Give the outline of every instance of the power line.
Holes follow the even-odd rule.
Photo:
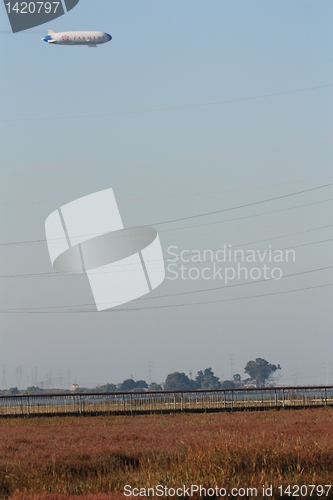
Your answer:
[[[218,290],[223,289],[228,289],[236,287],[250,285],[272,281],[277,281],[273,279],[265,279],[242,283],[235,284],[226,286],[215,287],[190,291],[186,292],[178,292],[173,294],[169,294],[152,297],[144,297],[137,299],[138,301],[149,300],[157,300],[155,299],[174,297],[196,293],[206,292]],[[0,312],[12,312],[31,311],[36,310],[36,312],[40,312],[41,309],[76,308],[77,307],[90,307],[95,304],[90,303],[88,304],[78,304],[70,306],[49,306],[33,308],[24,308],[15,310],[13,309],[4,310],[0,310]],[[333,266],[329,266],[320,268],[294,273],[287,275],[281,277],[280,279],[293,277],[306,274],[332,269]],[[139,310],[137,309],[122,309],[122,311],[129,310]],[[82,310],[77,312],[90,312]],[[239,300],[237,299],[224,299],[227,300]],[[168,306],[155,306],[158,307],[170,307]],[[57,312],[66,312],[64,311],[54,311]],[[268,293],[267,295],[272,295],[272,293]],[[143,307],[142,309],[147,309],[147,307]]]
[[[218,303],[225,302],[242,300],[277,295],[290,293],[303,291],[313,289],[328,287],[333,285],[333,283],[327,284],[290,290],[277,292],[273,292],[265,294],[249,295],[251,296],[240,297],[224,299],[214,300],[208,301],[196,302],[185,304],[187,303],[169,305],[153,306],[149,306],[141,308],[132,308],[133,311],[137,311],[151,309],[156,309],[177,307],[181,307],[199,305]],[[105,312],[111,312],[106,310]]]
[[[217,101],[206,103],[194,104],[170,107],[150,109],[134,111],[127,111],[111,113],[92,114],[82,115],[53,116],[36,118],[38,117],[22,118],[4,118],[0,121],[42,121],[51,120],[74,119],[117,116],[160,112],[205,107],[230,103],[262,99],[298,93],[332,87],[332,83],[327,85],[310,87],[288,91],[260,95],[240,98]]]
[[[319,139],[333,136],[331,134],[324,134],[290,141],[280,142],[273,146],[273,144],[253,148],[236,148],[217,153],[177,155],[177,156],[146,160],[125,161],[99,164],[81,165],[61,165],[24,167],[6,166],[0,167],[1,170],[8,170],[12,171],[17,170],[23,171],[36,170],[54,170],[89,168],[110,168],[134,166],[139,167],[143,165],[156,165],[168,163],[174,163],[177,161],[194,161],[201,160],[213,157],[214,161],[229,156],[245,156],[263,154],[274,152],[289,151],[297,149],[301,149],[326,145],[326,143],[310,143],[309,139]],[[295,182],[279,183],[274,185],[289,184],[295,184]],[[306,146],[295,144],[306,141]],[[239,191],[237,190],[226,190],[229,191]]]
[[[199,227],[206,226],[215,225],[226,222],[231,222],[251,218],[278,213],[295,209],[302,208],[323,203],[328,202],[333,200],[333,197],[328,199],[319,201],[306,204],[289,207],[272,211],[263,212],[256,214],[247,215],[230,219],[226,219],[218,221],[210,222],[205,222],[205,223],[179,227],[178,228],[159,230],[159,233],[163,232],[178,231],[184,229],[194,228]]]
[[[299,191],[270,198],[258,201],[236,206],[218,210],[199,214],[185,217],[152,223],[149,225],[153,226],[165,224],[202,217],[235,210],[237,209],[244,208],[261,204],[290,197],[325,188],[333,185],[333,183],[330,183],[314,187]]]
[[[220,213],[226,212],[270,202],[310,192],[332,186],[333,183],[328,183],[326,184],[303,190],[290,193],[245,204],[218,210],[175,219],[172,219],[164,221],[160,221],[153,223],[148,224],[151,226],[162,225],[170,223],[202,217],[208,216]],[[17,245],[26,244],[45,243],[47,239],[42,239],[38,240],[31,240],[14,242],[10,242],[0,243],[0,246]],[[90,234],[82,235],[81,236],[93,237],[99,235],[99,233],[94,234]],[[300,208],[304,206],[302,205],[299,207],[290,207],[280,210],[283,211],[295,208]],[[261,214],[254,214],[253,217],[261,215],[265,215],[274,212],[269,212]],[[331,197],[330,199],[324,200],[318,202],[314,202],[313,204],[322,202],[331,201]],[[232,221],[238,219],[232,219],[225,221],[220,222],[227,222]],[[245,219],[250,216],[244,216]],[[52,241],[56,241],[56,239],[52,239]],[[308,204],[311,205],[312,203]]]
[[[234,301],[264,297],[283,294],[292,293],[309,290],[323,288],[328,287],[333,285],[333,283],[328,284],[320,285],[315,286],[295,289],[277,292],[273,292],[264,294],[260,294],[233,298],[198,302],[177,304],[170,305],[150,306],[138,308],[130,308],[126,309],[110,310],[99,311],[94,310],[62,311],[34,311],[28,310],[24,311],[20,310],[0,310],[0,313],[30,314],[49,314],[92,313],[102,313],[129,312],[156,309],[160,309],[178,307],[184,307],[188,306],[201,305]]]
[[[80,273],[70,274],[72,273],[50,272],[45,272],[43,273],[30,273],[20,274],[0,275],[0,279],[13,278],[48,278],[84,276],[84,274]],[[328,239],[296,245],[275,249],[273,251],[291,250],[294,249],[333,241],[333,237]],[[281,239],[290,236],[290,234],[262,240],[258,240],[253,242],[249,242],[237,245],[237,248],[248,245],[270,241],[277,239]],[[312,231],[333,226],[333,225],[330,225],[301,232],[296,234],[303,234]],[[193,252],[188,252],[183,256],[190,257],[195,253]],[[204,254],[207,250],[203,250],[195,254],[196,256]],[[154,259],[156,260],[147,260],[147,262],[160,262],[161,259]],[[165,257],[161,260],[165,262],[171,259],[170,257]],[[263,255],[267,250],[261,252],[257,251],[257,255]],[[110,273],[115,272],[114,270],[100,272],[103,273]],[[219,251],[221,249],[211,249],[212,253]],[[199,261],[195,264],[202,264],[207,261]],[[124,267],[124,265],[120,264],[114,267]],[[233,261],[236,262],[237,256],[235,256]],[[216,259],[211,261],[216,263]],[[179,257],[180,257],[180,254],[175,254]],[[122,271],[116,270],[117,273]],[[243,258],[239,255],[239,259]],[[230,260],[226,261],[230,263]],[[126,269],[124,272],[128,272]]]
[[[179,292],[175,294],[170,294],[162,295],[154,297],[144,297],[137,300],[143,300],[163,298],[171,297],[176,296],[187,295],[197,293],[207,292],[219,290],[226,288],[231,288],[248,285],[252,285],[258,283],[262,283],[270,281],[277,281],[273,279],[264,279],[252,281],[251,282],[239,283],[231,285],[227,285],[196,290],[184,292]],[[329,266],[325,267],[294,273],[287,275],[281,277],[280,279],[294,277],[300,275],[308,274],[314,272],[322,271],[332,269],[333,266]]]

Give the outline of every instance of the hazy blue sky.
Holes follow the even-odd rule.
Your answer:
[[[51,367],[54,386],[60,373],[85,387],[129,378],[149,380],[148,365],[150,361],[152,380],[160,382],[172,371],[196,372],[209,366],[222,379],[229,379],[231,371],[242,374],[246,362],[259,356],[282,366],[280,383],[333,383],[332,296],[332,282],[332,226],[332,162],[332,18],[333,4],[328,1],[153,0],[81,0],[78,6],[60,19],[25,32],[12,35],[4,7],[0,15],[1,93],[1,233],[0,240],[1,326],[0,369],[5,366],[7,387],[43,382],[47,385]],[[295,249],[296,262],[281,262],[282,280],[241,285],[245,279],[225,283],[219,279],[170,280],[171,275],[151,294],[106,313],[96,313],[87,277],[57,275],[51,266],[45,241],[44,222],[48,215],[64,203],[112,186],[125,226],[153,225],[159,232],[165,258],[169,257],[168,247],[175,246],[178,250],[217,250],[229,245],[238,250]],[[60,31],[81,29],[104,30],[113,36],[112,42],[96,48],[51,46],[39,40],[50,29]],[[165,222],[217,211],[221,213],[169,223]],[[287,195],[291,196],[236,209],[236,207]],[[188,265],[200,269],[211,263]]]

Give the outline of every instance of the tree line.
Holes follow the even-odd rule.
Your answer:
[[[30,386],[24,391],[19,391],[17,387],[13,387],[7,391],[0,391],[2,395],[28,394],[55,393],[74,392],[78,393],[91,392],[127,392],[150,390],[154,391],[167,390],[195,390],[230,389],[238,387],[261,387],[274,384],[273,375],[276,371],[281,369],[280,365],[274,365],[262,358],[257,358],[254,360],[248,361],[244,369],[244,373],[248,375],[244,380],[239,373],[233,375],[232,380],[227,380],[221,381],[214,373],[211,367],[198,371],[195,378],[188,377],[184,372],[174,372],[168,375],[164,383],[160,383],[153,382],[149,384],[144,380],[139,380],[135,381],[133,378],[127,379],[119,384],[108,383],[91,388],[80,387],[76,384],[72,386],[71,390],[66,391],[58,389],[44,389],[34,386]]]

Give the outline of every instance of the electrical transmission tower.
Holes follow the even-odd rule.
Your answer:
[[[327,364],[326,371],[326,385],[331,385],[333,381],[333,364],[332,362],[328,362]]]
[[[23,372],[22,365],[19,365],[16,369],[16,384],[18,389],[22,389],[22,380]]]
[[[234,355],[235,357],[234,353],[231,353],[228,355],[230,367],[230,380],[234,379],[233,378],[234,372]]]
[[[148,377],[148,384],[150,385],[152,382],[152,363],[151,361],[147,361]]]

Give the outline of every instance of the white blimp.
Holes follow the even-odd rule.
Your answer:
[[[100,31],[76,31],[60,32],[56,32],[52,30],[48,30],[48,35],[41,39],[42,40],[48,43],[56,45],[86,45],[89,47],[97,47],[97,45],[109,42],[113,38],[110,34]]]

